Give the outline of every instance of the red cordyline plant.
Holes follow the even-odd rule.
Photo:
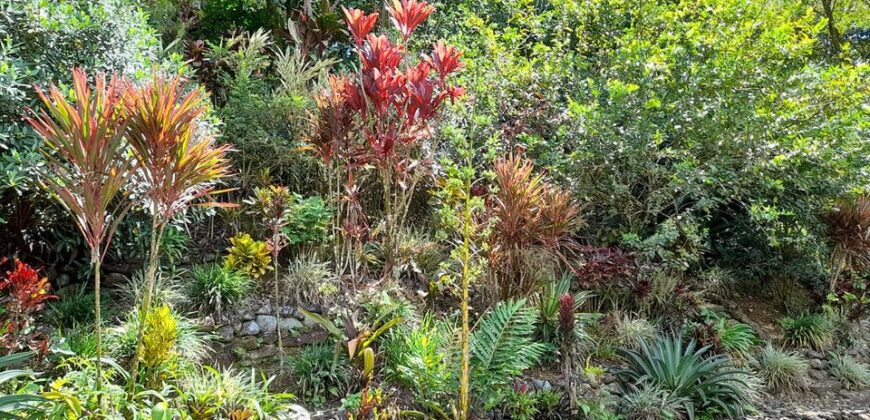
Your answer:
[[[564,262],[564,251],[573,247],[569,234],[580,222],[580,207],[572,201],[568,193],[544,181],[542,175],[536,175],[531,161],[513,155],[496,161],[494,167],[496,192],[489,198],[488,215],[494,222],[491,233],[489,255],[492,298],[504,298],[531,293],[536,286],[534,274],[525,269],[530,266],[540,266],[540,261],[530,261],[531,258],[545,257]]]
[[[3,315],[5,319],[2,343],[7,353],[18,351],[26,346],[39,349],[47,348],[43,344],[47,339],[40,334],[29,332],[30,327],[35,313],[42,309],[46,300],[55,299],[55,295],[49,294],[50,285],[47,278],[39,275],[39,271],[16,259],[12,270],[6,272],[5,276],[0,281],[0,291],[7,293],[5,300],[6,311]],[[6,262],[6,258],[0,259],[0,265]]]
[[[355,50],[359,60],[359,72],[353,77],[332,78],[328,91],[318,100],[321,113],[316,125],[322,132],[316,136],[313,147],[326,163],[337,157],[344,161],[337,179],[360,180],[345,173],[357,171],[364,165],[372,165],[377,169],[383,188],[383,247],[385,251],[385,274],[391,270],[396,252],[396,236],[404,221],[416,185],[426,173],[427,163],[421,152],[421,143],[432,135],[432,125],[446,99],[454,100],[465,94],[463,89],[448,83],[447,78],[462,67],[459,50],[442,42],[435,43],[431,53],[416,61],[410,59],[406,44],[413,32],[435,9],[427,3],[414,0],[394,0],[387,7],[390,19],[400,36],[396,43],[386,35],[370,34],[378,20],[378,13],[367,14],[357,9],[344,9],[345,19],[356,46]],[[340,223],[345,231],[358,232],[365,227],[355,224],[348,226],[347,219],[362,221],[363,217],[344,212],[345,223]],[[354,209],[350,203],[346,208]]]
[[[831,257],[831,266],[832,272],[830,282],[830,292],[836,292],[838,278],[845,272],[862,269],[870,265],[870,196],[862,195],[857,197],[841,199],[827,214],[825,218],[828,230],[827,234],[834,247]]]
[[[100,266],[116,227],[131,206],[122,190],[131,175],[134,165],[123,153],[126,122],[123,110],[123,97],[128,85],[123,79],[113,77],[107,82],[104,75],[98,73],[93,90],[88,84],[88,76],[82,69],[73,69],[73,81],[72,102],[53,84],[46,93],[36,86],[37,93],[45,107],[28,121],[44,141],[47,169],[40,181],[73,217],[76,225],[90,249],[90,260],[94,274],[97,352],[98,359],[102,354],[101,337]],[[97,363],[97,387],[101,388],[101,367]]]
[[[205,197],[220,192],[213,189],[215,183],[230,174],[230,166],[226,155],[231,149],[229,145],[216,145],[216,134],[200,130],[199,125],[208,98],[202,90],[191,88],[179,77],[168,79],[155,73],[150,82],[140,88],[130,90],[125,103],[128,122],[126,129],[128,140],[138,167],[135,178],[146,206],[152,214],[152,229],[148,270],[146,274],[146,284],[139,310],[139,320],[136,352],[133,356],[131,374],[131,386],[135,386],[138,367],[143,351],[144,317],[149,314],[159,261],[159,245],[167,225],[176,216]],[[228,206],[210,201],[202,204]]]

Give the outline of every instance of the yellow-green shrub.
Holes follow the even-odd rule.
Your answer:
[[[259,278],[267,272],[272,269],[271,263],[272,261],[269,245],[262,241],[257,241],[251,238],[250,234],[240,233],[230,239],[231,246],[228,250],[228,254],[225,258],[224,263],[224,267],[228,269],[237,270],[254,278]]]

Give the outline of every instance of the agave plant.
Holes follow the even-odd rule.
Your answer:
[[[217,145],[215,135],[211,133],[203,133],[198,126],[208,98],[200,89],[190,89],[180,78],[166,79],[154,73],[152,80],[142,88],[131,91],[126,100],[126,112],[128,119],[126,131],[133,154],[139,166],[135,179],[141,184],[143,196],[152,216],[151,244],[146,282],[147,286],[139,312],[140,322],[136,353],[133,358],[131,373],[131,386],[135,386],[136,376],[143,349],[144,316],[149,313],[159,260],[158,255],[159,245],[167,224],[178,214],[184,211],[198,200],[216,192],[212,189],[215,183],[229,174],[229,165],[226,155],[231,149],[228,145]]]
[[[21,418],[20,414],[34,411],[35,405],[46,401],[46,399],[37,395],[21,393],[6,395],[0,395],[0,417],[4,418],[13,419]],[[4,390],[8,385],[7,382],[21,378],[26,378],[34,375],[34,372],[22,369],[10,369],[10,367],[16,366],[29,359],[33,355],[32,351],[31,352],[16,353],[0,357],[0,386],[4,386]]]
[[[101,335],[100,266],[115,230],[130,207],[130,202],[122,191],[130,178],[135,165],[123,152],[125,146],[124,137],[127,121],[123,113],[124,95],[127,85],[123,79],[113,77],[107,82],[104,74],[97,75],[93,90],[88,83],[88,76],[82,69],[74,69],[72,102],[68,101],[59,88],[52,85],[47,93],[35,88],[45,107],[28,121],[44,141],[47,169],[41,178],[42,184],[72,216],[84,240],[90,249],[90,261],[94,275],[95,327],[98,361],[102,354]],[[101,387],[101,368],[97,365],[97,387]]]
[[[659,338],[652,342],[642,341],[639,350],[622,349],[621,354],[627,361],[628,367],[619,373],[621,378],[629,383],[654,385],[668,391],[673,398],[681,400],[682,409],[690,419],[694,419],[697,412],[716,410],[729,416],[736,416],[752,405],[754,394],[746,371],[733,367],[728,357],[723,355],[712,355],[708,354],[709,346],[698,348],[694,339],[684,346],[681,335]]]

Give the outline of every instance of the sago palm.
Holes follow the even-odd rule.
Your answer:
[[[142,187],[144,200],[152,215],[152,229],[149,262],[146,278],[146,288],[139,310],[139,327],[136,351],[133,358],[131,373],[131,386],[135,386],[137,371],[143,348],[143,321],[150,308],[159,260],[158,248],[166,226],[173,218],[203,197],[216,192],[213,188],[214,184],[229,173],[229,163],[225,155],[231,148],[227,145],[216,145],[214,133],[200,133],[198,127],[208,97],[199,89],[191,89],[179,78],[168,79],[155,74],[150,82],[141,88],[131,91],[126,102],[127,116],[129,120],[126,134],[139,167],[136,176]]]
[[[87,73],[76,68],[73,72],[73,86],[71,102],[58,87],[52,85],[47,92],[37,88],[37,93],[45,106],[29,122],[44,141],[44,153],[47,163],[45,171],[40,178],[42,184],[73,217],[74,221],[90,250],[90,261],[94,274],[97,358],[102,356],[101,335],[100,266],[116,227],[131,206],[122,190],[131,175],[134,164],[124,153],[124,135],[126,124],[123,109],[124,93],[128,84],[121,79],[113,77],[107,82],[104,75],[97,75],[93,89],[89,86]],[[97,387],[101,387],[101,368],[97,363]]]

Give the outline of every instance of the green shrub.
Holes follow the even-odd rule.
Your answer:
[[[629,365],[620,374],[621,378],[631,383],[644,383],[644,386],[657,386],[670,393],[670,398],[682,400],[680,404],[681,410],[692,419],[697,413],[716,412],[730,416],[740,415],[750,408],[757,396],[753,387],[754,383],[746,371],[733,367],[727,356],[708,354],[709,347],[696,348],[696,342],[692,339],[685,347],[680,336],[658,338],[651,342],[642,342],[639,350],[622,349],[621,353]]]
[[[273,394],[268,391],[273,378],[264,379],[252,369],[249,373],[229,368],[221,371],[208,367],[192,369],[179,380],[180,402],[193,419],[229,418],[254,418],[258,419],[275,418],[281,413],[294,408],[290,401],[294,396],[288,394]]]
[[[229,270],[236,270],[249,276],[255,279],[259,278],[267,272],[273,269],[269,245],[262,241],[255,240],[248,234],[244,233],[240,233],[230,239],[231,247],[227,249],[228,253],[224,261],[223,267]]]
[[[94,293],[86,288],[86,285],[66,287],[58,293],[58,299],[50,302],[47,306],[46,314],[52,325],[63,327],[71,327],[75,325],[84,325],[93,324],[95,315],[94,297]],[[108,294],[104,292],[100,298],[108,301]]]
[[[757,335],[750,325],[736,322],[731,323],[722,318],[716,321],[715,330],[720,344],[723,350],[733,355],[738,355],[744,358],[748,356],[751,349],[758,340]]]
[[[234,270],[230,270],[215,264],[195,266],[190,272],[191,279],[188,292],[192,304],[199,306],[202,310],[213,311],[218,317],[222,316],[223,308],[228,308],[238,302],[254,289],[255,285],[248,276]]]
[[[632,386],[630,390],[622,395],[619,406],[622,414],[629,420],[647,420],[678,419],[682,417],[683,407],[688,401],[683,397],[674,397],[670,391],[667,391],[656,385],[650,385],[640,387]]]
[[[325,344],[317,344],[304,347],[299,354],[287,359],[293,376],[296,381],[299,395],[303,400],[317,407],[323,406],[327,401],[336,400],[346,395],[355,381],[353,370],[346,357],[336,357],[335,347]]]
[[[847,389],[864,389],[870,386],[870,370],[865,365],[860,363],[850,356],[846,355],[834,354],[830,361],[830,371],[843,385]]]
[[[94,335],[92,324],[85,324],[83,325],[76,325],[63,331],[62,333],[63,341],[70,350],[77,355],[83,357],[91,357],[96,355],[96,351],[97,343],[95,333]]]
[[[767,388],[773,392],[781,392],[790,393],[798,391],[802,389],[806,386],[805,379],[809,368],[808,363],[795,352],[782,351],[774,348],[769,343],[760,353],[753,364],[758,374],[766,384]]]
[[[290,264],[289,271],[285,281],[287,288],[294,293],[296,304],[316,304],[321,305],[325,304],[339,292],[339,280],[333,272],[329,263],[321,261],[313,254],[303,254]]]
[[[633,318],[628,315],[616,316],[613,321],[613,329],[614,337],[618,345],[627,348],[636,350],[639,349],[642,343],[652,341],[658,333],[657,327],[645,318]]]
[[[783,328],[784,332],[784,340],[787,345],[800,348],[810,348],[821,351],[829,349],[834,345],[834,328],[832,324],[824,315],[818,314],[804,314],[793,317],[787,317],[780,320],[780,324]]]
[[[319,243],[328,241],[330,237],[329,229],[333,211],[320,196],[315,196],[304,198],[298,194],[294,194],[294,201],[287,212],[286,225],[283,230],[291,245],[299,245]]]
[[[450,400],[456,379],[451,356],[452,332],[448,325],[434,321],[431,315],[426,315],[418,325],[411,328],[401,327],[391,330],[383,347],[386,365],[386,374],[388,379],[403,385],[412,392],[416,401],[423,406],[443,404]]]

